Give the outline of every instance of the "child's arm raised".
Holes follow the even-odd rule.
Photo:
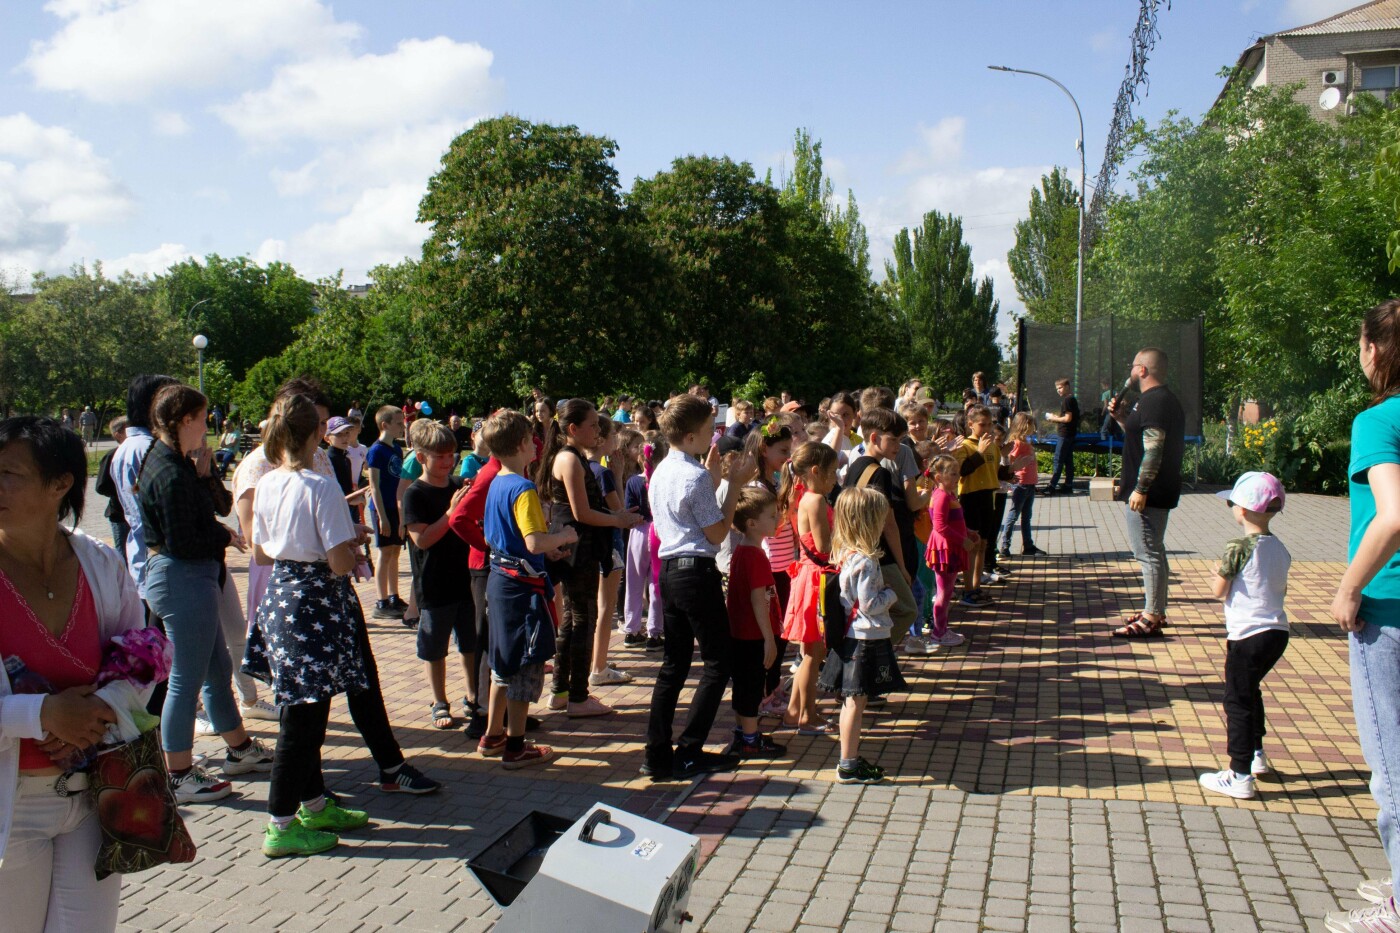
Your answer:
[[[725,499],[721,505],[723,516],[720,520],[702,529],[707,541],[715,545],[722,544],[729,534],[733,523],[733,518],[742,489],[757,475],[757,468],[754,458],[747,454],[739,454],[731,461],[729,469],[729,484],[726,489]]]

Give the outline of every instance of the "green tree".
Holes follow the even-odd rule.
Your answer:
[[[156,279],[157,303],[182,321],[189,334],[202,333],[210,339],[206,357],[224,361],[234,379],[242,379],[249,368],[264,358],[275,356],[293,341],[298,326],[313,315],[316,303],[315,286],[298,276],[291,266],[276,261],[263,268],[245,256],[226,258],[211,253],[201,261],[192,259],[177,263]]]
[[[883,287],[892,312],[910,348],[909,359],[926,384],[945,397],[969,385],[970,374],[975,371],[997,372],[1000,358],[997,342],[997,315],[999,308],[990,278],[975,279],[969,246],[963,240],[961,218],[933,211],[925,214],[921,227],[902,229],[895,238],[893,262],[886,262],[886,280]]]
[[[1400,279],[1388,269],[1385,247],[1391,224],[1390,206],[1372,170],[1381,151],[1398,136],[1400,116],[1363,95],[1352,114],[1320,123],[1291,98],[1294,88],[1264,88],[1231,94],[1199,123],[1172,115],[1152,130],[1140,124],[1130,142],[1139,158],[1135,193],[1110,205],[1107,225],[1093,256],[1096,285],[1116,315],[1156,319],[1206,318],[1206,407],[1233,415],[1239,397],[1258,397],[1295,414],[1320,406],[1334,412],[1336,399],[1359,396],[1348,384],[1359,379],[1354,360],[1356,330],[1363,310],[1396,292]]]
[[[1065,171],[1058,166],[1048,175],[1042,176],[1040,187],[1031,190],[1028,217],[1015,225],[1015,246],[1008,253],[1008,264],[1019,295],[1030,319],[1039,323],[1062,324],[1075,321],[1078,250],[1079,193]]]
[[[785,225],[776,190],[756,178],[750,163],[736,163],[726,157],[689,156],[675,160],[671,169],[647,179],[638,179],[629,196],[629,205],[636,213],[637,223],[665,263],[670,293],[658,329],[675,341],[675,375],[704,373],[715,386],[728,388],[745,381],[753,370],[763,368],[764,348],[800,332],[783,329],[780,306],[788,302],[780,255],[785,246]]]
[[[59,407],[91,405],[100,415],[121,404],[130,378],[137,373],[193,374],[194,353],[178,321],[152,301],[150,283],[127,274],[115,280],[105,277],[99,262],[90,269],[78,264],[66,276],[35,275],[35,300],[21,305],[7,328],[6,338],[27,370],[26,386],[17,407],[44,411]]]
[[[657,299],[647,273],[644,245],[625,222],[611,139],[581,133],[576,127],[534,124],[514,115],[481,121],[454,139],[420,204],[418,219],[432,228],[423,249],[418,300],[412,320],[412,334],[432,347],[435,361],[452,361],[431,378],[434,392],[452,393],[474,404],[508,401],[513,374],[529,365],[546,391],[593,396],[618,383],[632,382],[663,342],[654,332],[654,321],[642,313]]]

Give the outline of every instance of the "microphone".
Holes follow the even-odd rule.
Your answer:
[[[1132,381],[1132,368],[1130,371],[1122,386],[1112,400],[1112,408],[1116,413],[1124,397],[1131,387]]]

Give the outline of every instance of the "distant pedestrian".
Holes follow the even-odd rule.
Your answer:
[[[95,491],[109,500],[104,512],[112,530],[113,546],[119,555],[124,566],[126,561],[126,542],[129,531],[116,484],[112,474],[112,462],[117,452],[117,447],[113,447],[104,454],[97,468]],[[126,436],[127,419],[124,415],[113,420],[109,425],[109,432],[118,446],[124,441]]]
[[[82,436],[86,444],[90,446],[96,443],[98,422],[98,416],[90,406],[86,406],[78,418]]]
[[[1046,487],[1046,495],[1055,495],[1062,471],[1065,475],[1064,494],[1073,493],[1074,469],[1073,453],[1081,415],[1079,403],[1073,392],[1069,378],[1056,379],[1056,390],[1061,400],[1060,412],[1056,413],[1047,412],[1045,416],[1047,420],[1057,425],[1057,439],[1051,476]]]

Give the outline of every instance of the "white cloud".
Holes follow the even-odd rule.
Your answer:
[[[158,111],[152,115],[152,129],[157,135],[173,137],[185,135],[189,132],[189,125],[180,113],[172,111]]]
[[[1005,256],[1015,241],[1014,224],[1027,215],[1030,192],[1052,166],[992,166],[973,168],[960,165],[964,123],[960,117],[942,119],[936,127],[918,127],[922,145],[899,159],[894,170],[913,175],[896,195],[882,197],[860,205],[870,234],[876,278],[883,277],[883,262],[892,255],[894,238],[900,229],[921,225],[924,214],[934,210],[963,218],[964,241],[970,245],[976,277],[990,276],[1001,307],[1000,332],[1003,340],[1010,335],[1011,314],[1023,311]]]
[[[112,173],[108,162],[96,154],[90,144],[66,128],[42,125],[23,113],[0,117],[0,266],[21,268],[29,272],[51,270],[79,259],[85,246],[78,238],[78,225],[107,223],[125,218],[133,208],[132,198]]]
[[[369,268],[382,263],[396,263],[407,257],[418,257],[428,226],[416,223],[417,204],[423,193],[422,185],[405,183],[368,189],[361,194],[349,211],[335,220],[316,224],[292,238],[291,242],[266,241],[258,253],[289,261],[303,276],[314,278],[332,274],[341,268],[345,270],[348,281],[363,281]]]
[[[443,154],[454,137],[467,129],[472,121],[443,120],[416,126],[390,126],[377,133],[339,143],[325,145],[314,158],[294,169],[272,169],[271,176],[275,189],[284,197],[316,196],[326,210],[345,210],[366,189],[382,185],[388,180],[416,181],[420,184],[420,197],[428,179],[437,169]]]
[[[920,142],[918,146],[907,151],[896,164],[894,171],[900,175],[957,162],[962,156],[967,119],[961,116],[944,117],[931,127],[920,124],[918,131]]]
[[[171,266],[195,256],[184,244],[164,243],[154,249],[140,253],[133,253],[113,259],[103,261],[104,274],[115,277],[124,271],[139,276],[155,276],[163,273]]]
[[[193,87],[212,87],[245,77],[250,68],[276,58],[316,56],[343,49],[362,32],[358,25],[337,22],[330,8],[315,0],[168,0],[54,0],[45,9],[66,22],[50,39],[34,42],[23,66],[41,89],[69,91],[98,102],[133,101]]]
[[[213,110],[245,139],[258,144],[301,138],[320,140],[348,139],[390,127],[410,126],[439,120],[446,114],[477,114],[495,102],[501,83],[490,76],[493,53],[474,43],[459,43],[443,36],[427,40],[407,39],[386,55],[332,56],[281,66],[267,87],[246,93],[231,104],[216,106]]]
[[[1284,28],[1303,26],[1355,7],[1359,4],[1360,0],[1287,0],[1279,15]]]
[[[1116,30],[1106,29],[1089,35],[1088,42],[1091,50],[1095,52],[1105,52],[1117,47],[1124,38]]]

